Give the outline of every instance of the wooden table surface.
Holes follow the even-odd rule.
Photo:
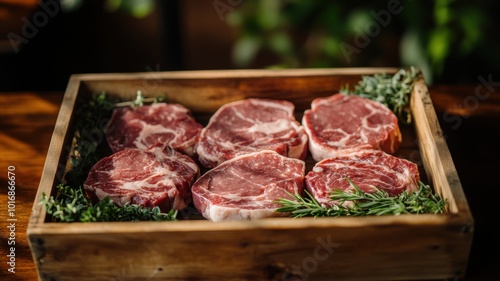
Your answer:
[[[456,85],[452,86],[440,85],[430,87],[430,92],[465,192],[475,220],[475,236],[465,280],[500,280],[500,273],[497,267],[499,263],[500,243],[492,228],[498,220],[496,213],[496,199],[500,197],[500,190],[497,176],[500,172],[500,153],[498,137],[500,130],[500,89],[491,77],[486,77],[474,85]],[[61,102],[63,93],[14,92],[16,93],[0,93],[0,241],[1,245],[0,260],[0,280],[37,280],[37,274],[26,237],[26,227],[37,190],[50,140]],[[7,175],[9,167],[14,167],[16,200],[15,205],[15,273],[7,272],[8,239],[11,232],[8,228]]]

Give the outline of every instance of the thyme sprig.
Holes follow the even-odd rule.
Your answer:
[[[401,69],[393,75],[383,74],[366,75],[362,76],[362,80],[351,90],[348,84],[340,91],[341,93],[360,96],[374,100],[384,104],[395,113],[399,120],[407,124],[411,124],[411,114],[409,105],[410,97],[414,84],[419,78],[421,74],[420,70],[414,67],[410,67],[409,69]]]
[[[301,217],[308,216],[319,217],[358,216],[377,215],[375,216],[386,215],[415,214],[430,213],[439,214],[444,212],[446,207],[446,201],[433,193],[429,185],[419,182],[419,186],[417,191],[410,193],[405,191],[396,196],[390,196],[385,190],[377,189],[373,192],[369,193],[363,191],[356,185],[346,177],[352,188],[351,192],[338,189],[331,191],[328,202],[332,202],[331,206],[327,206],[318,202],[313,196],[306,191],[306,196],[295,194],[289,194],[294,200],[281,198],[276,202],[282,206],[275,211],[289,213],[293,217]]]
[[[55,198],[54,196],[47,197],[44,192],[40,204],[45,205],[48,214],[52,215],[55,220],[63,222],[93,222],[116,221],[169,221],[176,220],[177,211],[172,210],[168,213],[162,213],[158,207],[151,208],[147,208],[136,205],[127,205],[120,207],[115,204],[107,197],[97,203],[93,204],[90,201],[85,195],[82,188],[74,188],[60,183],[56,188],[58,192]]]

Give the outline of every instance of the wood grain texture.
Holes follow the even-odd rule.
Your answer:
[[[41,206],[34,207],[28,233],[40,277],[44,280],[108,280],[120,274],[141,278],[181,280],[199,279],[218,280],[230,273],[233,280],[304,280],[311,278],[315,280],[369,280],[376,276],[380,280],[447,278],[464,277],[473,233],[473,222],[459,183],[448,182],[457,175],[447,161],[445,147],[435,147],[442,139],[436,136],[439,127],[428,94],[414,94],[412,109],[413,115],[426,117],[415,119],[417,134],[423,141],[421,154],[425,170],[440,194],[450,201],[450,213],[440,215],[366,217],[362,218],[315,219],[307,218],[299,220],[284,219],[220,223],[216,224],[201,220],[160,223],[136,223],[62,224],[46,222],[44,210]],[[93,93],[105,92],[113,97],[129,100],[134,98],[137,90],[141,90],[145,96],[165,95],[169,101],[182,103],[193,111],[196,117],[207,117],[225,103],[250,97],[261,98],[285,99],[294,103],[298,112],[308,109],[313,98],[334,94],[347,84],[354,85],[364,74],[383,73],[388,69],[327,69],[319,70],[170,72],[148,74],[136,74],[74,75],[69,83],[56,125],[36,200],[40,198],[42,192],[51,193],[52,187],[60,181],[72,135],[73,111]],[[335,251],[329,248],[328,257],[318,254],[318,244],[324,244],[325,239],[336,245]],[[87,276],[77,275],[82,268],[78,258],[94,270]],[[417,141],[406,148],[418,152]],[[133,245],[141,251],[129,251],[126,245]],[[373,259],[383,261],[374,264]],[[363,265],[362,271],[356,265]]]
[[[460,213],[465,219],[470,221],[472,227],[473,221],[467,201],[462,189],[460,181],[450,153],[438,120],[425,82],[422,80],[415,84],[415,87],[411,102],[414,109],[413,113],[416,130],[418,137],[420,150],[423,156],[424,166],[428,176],[432,182],[435,189],[443,198],[447,198],[449,211],[452,213]]]
[[[19,93],[0,93],[0,142],[0,183],[1,187],[0,202],[0,233],[1,265],[0,280],[37,280],[37,276],[28,242],[26,233],[28,222],[30,216],[47,152],[63,93],[45,93],[21,92]],[[7,170],[7,166],[14,166],[16,177],[16,201],[15,208],[16,220],[16,274],[7,272],[6,256],[7,252],[7,239],[10,235],[7,228]]]
[[[189,108],[195,113],[212,113],[225,103],[250,97],[259,98],[269,98],[293,100],[297,110],[303,110],[309,107],[311,98],[333,94],[347,84],[354,86],[363,74],[385,73],[396,72],[394,68],[341,68],[337,69],[301,69],[279,70],[227,70],[205,71],[189,71],[119,74],[86,74],[74,76],[74,79],[82,80],[82,88],[87,94],[105,92],[112,96],[118,96],[125,99],[133,99],[136,95],[136,91],[140,90],[145,96],[166,96],[168,101],[181,103]]]
[[[377,280],[397,280],[414,279],[416,271],[419,278],[448,278],[451,272],[460,275],[460,269],[466,261],[453,258],[460,255],[466,238],[460,231],[444,222],[448,217],[423,216],[410,220],[402,216],[386,220],[363,218],[354,223],[348,218],[340,218],[332,223],[332,219],[318,219],[312,223],[309,218],[296,220],[284,219],[222,223],[215,225],[204,220],[194,224],[186,221],[173,224],[165,223],[139,223],[132,225],[124,223],[64,227],[59,224],[38,230],[30,236],[35,242],[40,271],[44,280],[65,280],[70,277],[74,280],[109,280],[134,277],[143,280],[223,280],[227,278],[234,280],[330,280],[372,280],[375,275]],[[81,274],[82,262],[93,271],[88,274]],[[398,237],[414,243],[400,243]]]

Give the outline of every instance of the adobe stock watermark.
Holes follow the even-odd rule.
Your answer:
[[[154,68],[149,65],[148,64],[145,68],[148,78],[143,81],[143,85],[146,90],[151,90],[157,88],[161,83],[161,79],[160,79],[154,74],[161,72],[160,68],[160,64],[156,64],[155,68]]]
[[[396,154],[395,155],[395,156],[408,160],[413,163],[417,165],[419,168],[423,168],[424,163],[423,162],[420,151],[420,143],[418,138],[415,138],[413,142],[415,149],[413,149],[407,153],[408,152],[404,152]]]
[[[306,257],[302,260],[301,264],[297,265],[292,265],[288,272],[283,273],[282,278],[283,281],[299,281],[307,280],[311,274],[317,270],[320,263],[325,261],[330,258],[333,253],[335,249],[339,248],[341,244],[332,242],[329,234],[326,239],[326,240],[319,236],[316,240],[318,244],[315,248],[311,256]]]
[[[6,172],[8,182],[7,183],[7,207],[6,222],[8,231],[7,246],[7,252],[10,254],[6,255],[7,257],[7,265],[10,267],[6,270],[11,273],[16,273],[16,225],[17,221],[16,214],[16,167],[12,165],[9,165]]]
[[[40,28],[42,28],[48,24],[49,20],[57,15],[61,9],[60,4],[58,0],[49,0],[47,1],[39,1],[39,5],[41,9],[34,13],[30,19],[24,17],[20,18],[23,23],[21,30],[21,34],[10,32],[6,35],[13,49],[16,54],[20,51],[21,44],[28,44],[30,40],[34,38],[38,33]]]
[[[381,33],[382,29],[388,26],[392,20],[392,15],[398,15],[403,11],[403,7],[399,0],[390,0],[387,4],[387,9],[383,9],[377,12],[373,10],[369,12],[373,19],[365,24],[362,28],[356,26],[355,28],[358,33],[354,38],[354,46],[345,42],[340,43],[340,47],[345,58],[348,64],[352,61],[351,56],[354,54],[358,54],[371,43],[372,38],[377,37]]]
[[[452,123],[451,128],[456,131],[462,124],[464,119],[470,117],[470,114],[475,111],[479,108],[480,102],[485,100],[489,98],[492,94],[496,92],[495,87],[500,87],[500,82],[493,81],[492,73],[491,75],[490,73],[486,79],[482,75],[478,76],[479,83],[476,87],[473,95],[470,95],[465,98],[461,104],[456,104],[451,108],[446,110],[443,114],[443,121],[446,123]],[[458,111],[462,112],[464,111],[470,113],[457,115],[456,112]]]
[[[125,268],[121,268],[120,270],[114,269],[112,272],[113,277],[110,278],[109,281],[133,281],[135,277],[135,276],[128,274]]]
[[[116,269],[112,270],[112,277],[108,280],[111,281],[126,281],[145,280],[149,280],[155,278],[156,280],[158,274],[159,274],[163,271],[163,267],[161,267],[153,268],[148,276],[142,277],[144,276],[136,276],[133,272],[129,272],[125,267],[120,268],[122,269]],[[142,269],[146,272],[147,272],[148,269]]]
[[[244,1],[245,0],[223,0],[225,1],[219,0],[213,0],[212,4],[220,20],[220,21],[224,21],[227,13],[232,11],[236,8],[240,6]]]

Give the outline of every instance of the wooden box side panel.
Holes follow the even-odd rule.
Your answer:
[[[469,224],[472,229],[473,225],[473,219],[455,167],[449,150],[438,121],[425,81],[421,80],[415,86],[412,95],[411,103],[413,116],[421,154],[424,166],[428,177],[437,193],[448,201],[449,212],[460,215],[464,220],[464,224]]]
[[[124,278],[143,280],[249,280],[393,280],[444,279],[464,276],[467,259],[463,254],[468,244],[469,235],[462,233],[458,227],[430,224],[413,225],[403,224],[388,225],[328,228],[316,227],[287,229],[253,228],[245,229],[178,232],[159,231],[139,232],[123,231],[103,233],[69,233],[35,234],[30,237],[42,280],[120,280]],[[89,269],[82,275],[82,268]]]
[[[312,99],[321,96],[333,95],[348,84],[352,87],[358,82],[363,74],[394,72],[394,69],[381,69],[375,68],[355,71],[343,70],[316,70],[312,69],[298,70],[262,71],[257,70],[237,71],[183,72],[174,72],[124,76],[120,75],[90,76],[83,74],[80,78],[87,92],[94,93],[106,92],[110,95],[128,99],[134,99],[137,91],[141,91],[146,96],[165,96],[167,101],[180,103],[188,107],[195,113],[213,113],[221,106],[226,103],[247,98],[264,98],[283,99],[293,102],[299,111],[309,108]]]
[[[460,222],[465,243],[460,247],[461,251],[460,255],[468,260],[469,254],[472,246],[474,227],[474,220],[460,182],[453,160],[437,118],[435,110],[427,87],[423,79],[415,84],[411,99],[411,104],[418,142],[419,149],[427,176],[437,194],[448,201],[448,212]],[[463,269],[465,270],[467,263],[465,263]]]
[[[31,226],[42,224],[45,220],[46,215],[45,208],[40,203],[43,194],[50,196],[53,192],[54,183],[61,181],[65,170],[68,157],[72,148],[71,141],[73,136],[72,121],[74,113],[73,109],[77,101],[77,94],[80,87],[80,80],[72,78],[69,82],[61,104],[60,110],[56,122],[50,143],[42,174],[30,217],[28,228],[28,233]]]

